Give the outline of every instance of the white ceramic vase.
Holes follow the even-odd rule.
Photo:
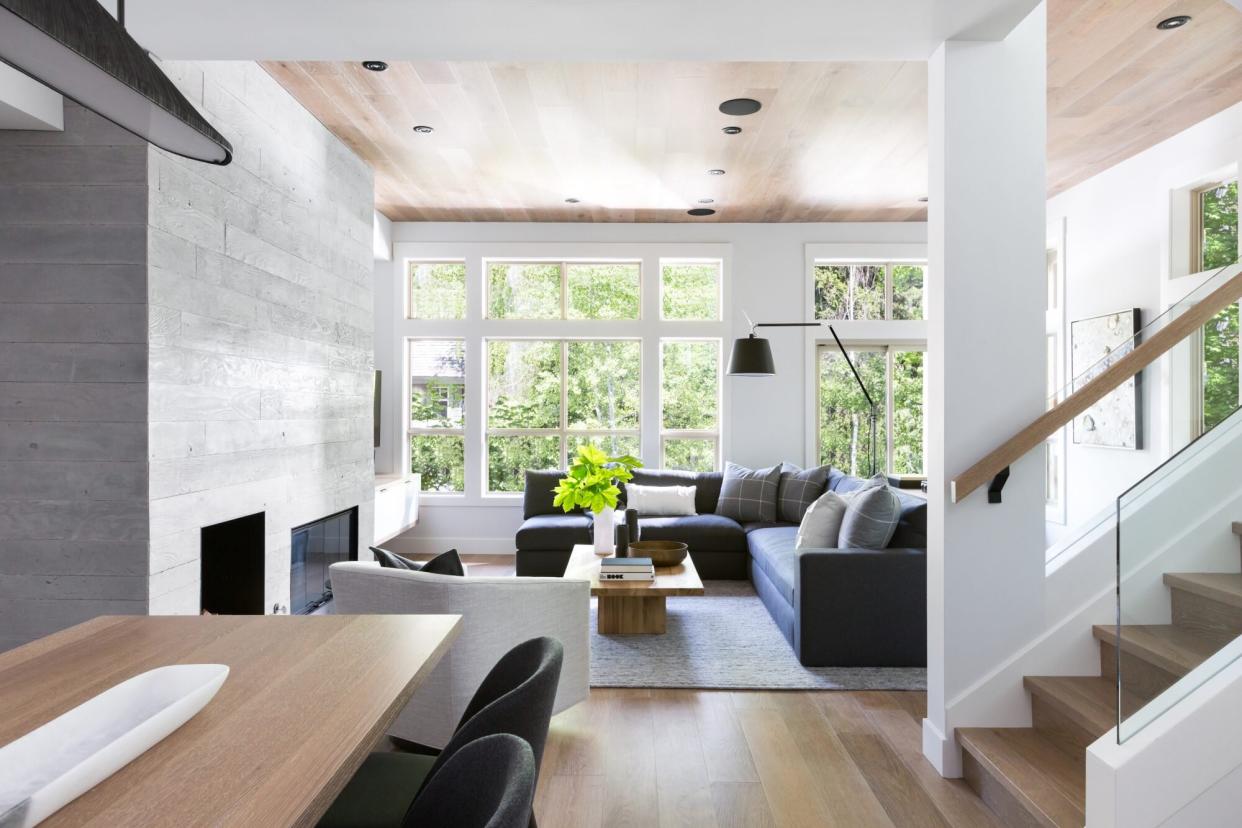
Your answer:
[[[594,513],[594,552],[600,556],[607,556],[612,554],[614,550],[614,543],[615,511],[613,507],[607,507]]]

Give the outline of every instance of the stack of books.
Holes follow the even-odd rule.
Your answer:
[[[650,557],[629,557],[625,558],[605,558],[601,564],[600,580],[650,581],[654,579],[654,567]]]

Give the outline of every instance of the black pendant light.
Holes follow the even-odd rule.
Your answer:
[[[231,144],[205,120],[123,27],[123,0],[118,5],[120,21],[112,17],[96,0],[0,0],[0,60],[162,149],[190,159],[220,165],[231,163]]]

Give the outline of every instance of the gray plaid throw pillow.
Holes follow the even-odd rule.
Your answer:
[[[781,467],[777,465],[767,469],[751,470],[733,463],[727,463],[717,507],[716,514],[742,522],[771,522],[776,520],[778,487]]]
[[[778,490],[778,519],[785,522],[800,523],[811,505],[823,494],[827,486],[830,467],[824,466],[803,470],[795,464],[786,462],[781,465],[781,471]]]

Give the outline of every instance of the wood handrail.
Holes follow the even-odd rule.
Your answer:
[[[1146,339],[1110,366],[969,468],[950,483],[950,499],[957,503],[983,485],[1085,411],[1122,383],[1148,366],[1210,320],[1226,307],[1242,299],[1242,270],[1176,319]]]

